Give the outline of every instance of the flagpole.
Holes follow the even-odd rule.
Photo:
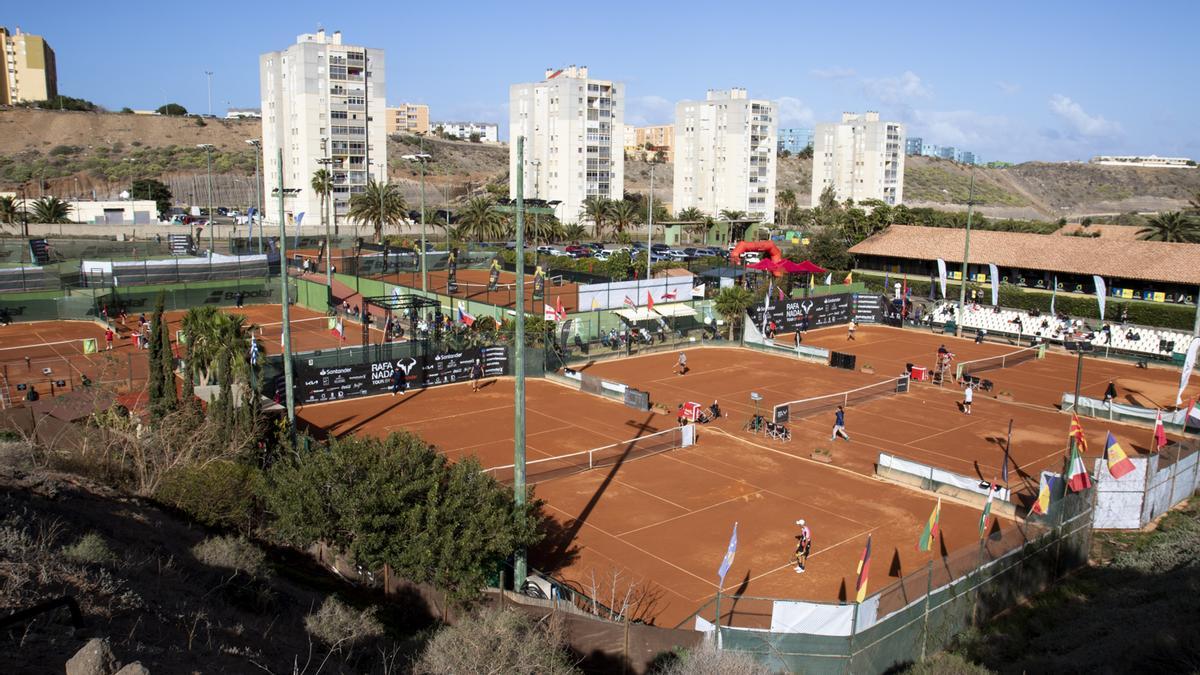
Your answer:
[[[1008,466],[1011,449],[1011,437],[1013,424],[1013,420],[1011,417],[1009,422],[1008,431],[1005,449],[1004,464],[1002,472],[1006,482],[1006,489],[1011,493],[1010,479]]]
[[[720,611],[721,589],[719,586],[716,597],[716,608],[715,627],[717,642],[717,648],[720,649],[721,645],[720,622]]]

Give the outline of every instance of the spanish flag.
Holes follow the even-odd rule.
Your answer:
[[[871,535],[869,534],[862,557],[858,566],[856,584],[856,601],[861,604],[865,599],[867,592],[869,567],[871,551]]]
[[[1110,431],[1107,435],[1105,450],[1105,456],[1110,474],[1115,478],[1119,479],[1134,470],[1133,464]]]
[[[941,500],[939,499],[929,518],[921,535],[918,547],[920,551],[930,551],[933,540],[938,537],[940,514],[940,508]]]
[[[1069,437],[1074,439],[1080,455],[1087,454],[1087,445],[1083,430],[1079,419],[1077,415],[1073,413],[1069,433]]]
[[[849,285],[853,283],[852,271],[850,271],[846,276],[844,279],[844,283],[845,285]]]

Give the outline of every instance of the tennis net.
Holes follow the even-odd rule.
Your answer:
[[[964,373],[968,375],[981,372],[1011,367],[1031,360],[1043,358],[1045,353],[1045,345],[1038,345],[1020,349],[1001,355],[961,362],[956,366],[955,375],[955,380],[962,380]]]
[[[498,293],[511,295],[516,293],[517,286],[516,282],[499,283],[492,289],[488,283],[470,282],[457,282],[458,294],[473,295]],[[544,281],[544,288],[562,286],[566,279],[560,275],[546,277]],[[535,286],[533,280],[525,280],[524,285],[527,292],[531,292]],[[443,283],[442,288],[447,287]]]
[[[657,455],[674,449],[691,446],[694,442],[694,431],[687,427],[674,427],[666,430],[614,444],[574,453],[547,458],[526,461],[526,481],[530,484],[567,476],[593,469],[618,465],[633,460]],[[483,469],[500,482],[513,483],[515,464]]]
[[[909,377],[906,375],[861,387],[841,392],[782,403],[775,406],[773,412],[773,418],[776,423],[785,423],[791,420],[831,411],[840,406],[847,407],[883,397],[906,393],[909,388]]]

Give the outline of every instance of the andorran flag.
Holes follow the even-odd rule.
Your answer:
[[[1119,479],[1134,470],[1133,464],[1125,452],[1110,431],[1107,435],[1105,450],[1105,457],[1110,474],[1115,478]]]
[[[923,529],[919,542],[918,550],[927,552],[931,549],[932,543],[938,536],[940,516],[940,509],[941,501],[940,497]]]
[[[868,537],[862,557],[858,566],[856,584],[856,601],[862,604],[866,597],[868,585],[868,580],[871,549],[871,534]]]

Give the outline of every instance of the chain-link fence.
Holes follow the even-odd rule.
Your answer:
[[[905,576],[860,603],[845,605],[804,604],[808,612],[835,615],[843,622],[824,622],[821,630],[786,632],[736,627],[740,625],[771,625],[791,601],[741,597],[722,597],[724,606],[736,605],[730,614],[722,614],[723,623],[732,621],[734,627],[720,627],[722,648],[746,652],[770,667],[792,672],[823,673],[883,672],[921,660],[943,648],[956,635],[1037,593],[1070,571],[1085,564],[1091,542],[1094,490],[1057,496],[1045,518],[1036,517],[1001,532],[994,531],[978,545],[946,555]],[[711,604],[702,608],[697,617],[711,616]]]

